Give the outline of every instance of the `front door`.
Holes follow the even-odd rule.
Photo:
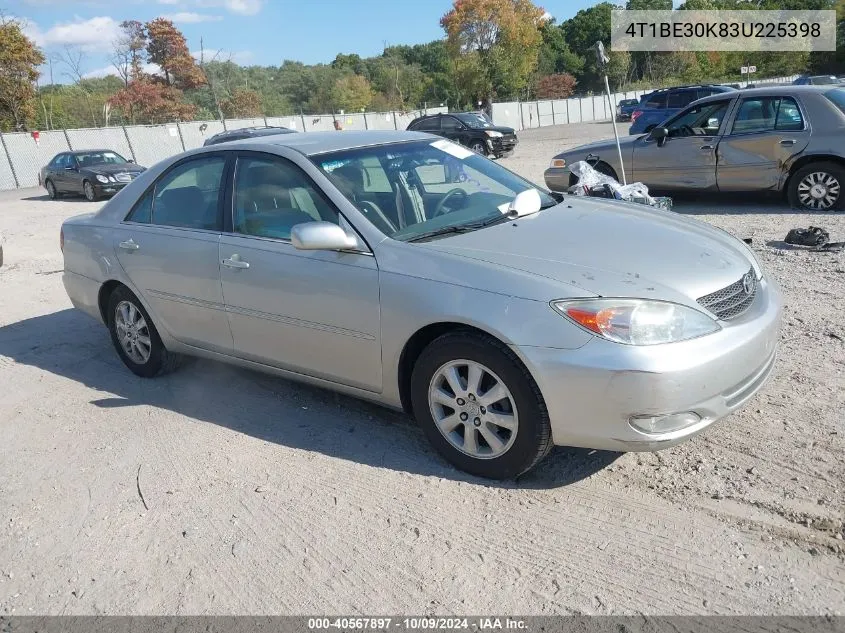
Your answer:
[[[677,115],[666,124],[669,134],[662,144],[647,135],[635,141],[633,153],[633,180],[642,182],[652,188],[681,190],[688,189],[708,189],[716,187],[716,149],[719,143],[731,100],[708,102],[690,107]]]
[[[232,353],[232,339],[223,303],[218,256],[222,214],[221,192],[225,163],[225,156],[205,154],[182,162],[165,172],[137,203],[125,221],[117,228],[114,247],[117,258],[129,279],[151,308],[158,327],[162,327],[176,339],[189,345],[224,353]]]
[[[380,329],[379,273],[374,256],[365,252],[299,251],[290,243],[290,230],[297,224],[319,220],[337,223],[343,222],[336,208],[305,173],[292,162],[279,156],[256,153],[242,153],[237,160],[234,179],[232,231],[221,236],[220,253],[222,286],[236,354],[243,358],[343,384],[378,392],[382,387]]]
[[[794,155],[802,152],[810,141],[810,132],[795,98],[783,96],[751,97],[742,99],[731,124],[730,134],[724,136],[719,146],[717,174],[718,188],[723,191],[741,191],[778,189],[784,165]]]

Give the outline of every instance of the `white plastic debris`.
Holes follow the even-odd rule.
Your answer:
[[[606,197],[649,205],[666,209],[671,209],[672,205],[671,197],[654,197],[650,196],[646,185],[640,182],[623,185],[610,176],[601,173],[585,161],[577,161],[570,166],[570,172],[579,178],[578,183],[570,187],[568,192],[577,195]]]

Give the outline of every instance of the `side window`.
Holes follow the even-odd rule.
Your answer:
[[[442,131],[454,131],[462,129],[462,124],[458,120],[453,117],[447,116],[441,117],[441,127]]]
[[[64,168],[64,162],[66,155],[64,154],[59,154],[52,160],[49,166],[53,168]]]
[[[717,135],[728,109],[729,101],[709,102],[691,107],[678,115],[668,123],[669,137],[710,136]]]
[[[440,127],[439,118],[437,117],[430,117],[417,122],[413,129],[417,131],[431,132],[432,131],[439,131]]]
[[[762,98],[752,98],[743,100],[738,111],[733,125],[732,134],[771,131],[775,130],[780,117],[779,112],[783,99],[779,97],[766,97]],[[803,129],[803,121],[798,110],[797,105],[792,99],[788,99],[782,118],[782,124],[787,127],[781,129]],[[800,125],[796,128],[796,122]]]
[[[218,212],[222,178],[225,164],[225,158],[218,156],[196,158],[176,167],[165,174],[156,184],[154,198],[152,202],[152,224],[210,230],[221,230]]]
[[[780,99],[779,107],[777,111],[775,127],[778,130],[787,130],[796,131],[804,129],[804,122],[799,108],[795,100],[790,97],[784,97]]]
[[[667,100],[666,93],[660,93],[658,94],[654,94],[649,96],[645,104],[645,107],[652,108],[666,108]]]
[[[298,224],[315,221],[326,221],[339,224],[338,213],[333,205],[301,169],[289,161],[279,158],[261,158],[246,157],[238,159],[235,177],[233,225],[235,232],[246,235],[279,239],[289,239],[292,227]]]
[[[144,195],[135,205],[128,215],[126,221],[138,223],[143,223],[147,224],[151,222],[152,216],[152,204],[154,193],[153,188],[150,188]]]
[[[682,108],[687,106],[691,103],[696,100],[697,93],[694,91],[685,90],[687,91],[678,91],[669,94],[667,98],[668,108]]]

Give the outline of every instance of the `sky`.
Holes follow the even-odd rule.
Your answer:
[[[144,22],[160,16],[170,18],[186,36],[190,50],[198,55],[201,37],[206,51],[220,51],[220,57],[242,64],[278,65],[287,58],[310,64],[331,62],[338,53],[356,53],[363,57],[381,54],[385,45],[424,43],[444,37],[439,18],[451,8],[452,0],[62,0],[0,0],[0,13],[24,21],[26,33],[48,54],[61,52],[70,44],[83,53],[82,70],[86,76],[102,76],[110,72],[110,51],[121,21],[135,19]],[[546,0],[537,3],[560,22],[600,0]],[[56,83],[69,81],[59,63],[53,67]]]

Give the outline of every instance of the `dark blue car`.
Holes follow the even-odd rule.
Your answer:
[[[695,85],[693,86],[682,86],[656,90],[641,97],[639,105],[633,112],[631,118],[632,124],[628,133],[632,135],[646,133],[696,100],[718,93],[735,91],[734,87],[719,85]]]
[[[618,121],[630,121],[633,111],[639,107],[639,100],[634,98],[632,99],[623,99],[618,102],[616,116]]]

